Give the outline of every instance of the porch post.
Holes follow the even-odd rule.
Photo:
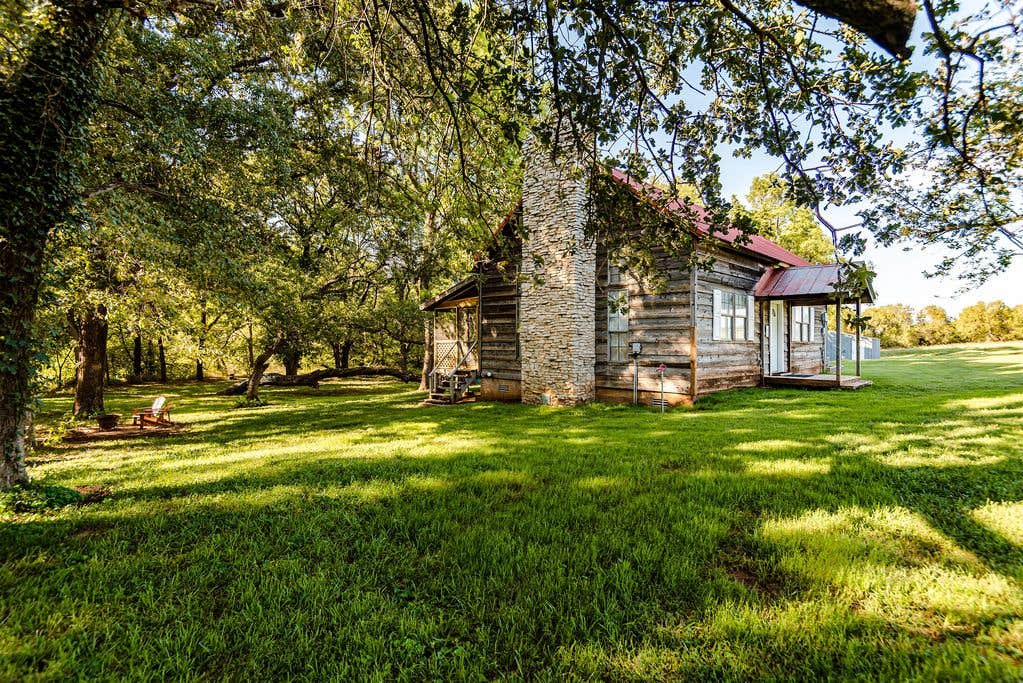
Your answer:
[[[463,325],[464,319],[463,311],[461,305],[455,308],[456,312],[455,330],[456,336],[456,350],[455,359],[456,365],[461,358],[462,352],[462,339],[464,335]]]
[[[842,319],[841,315],[842,305],[842,300],[840,294],[836,301],[836,386],[840,387],[841,383],[842,351]]]
[[[785,346],[785,355],[783,359],[785,368],[784,372],[789,373],[793,373],[792,362],[792,335],[793,329],[792,325],[793,321],[792,316],[792,305],[791,301],[786,301],[783,307],[782,312],[783,318],[780,324],[780,330],[786,341]]]
[[[857,319],[857,323],[855,331],[855,339],[856,349],[855,353],[856,373],[857,378],[861,375],[861,329],[859,323],[859,319],[861,315],[861,299],[858,297],[855,305],[855,314]]]
[[[768,374],[769,370],[768,343],[767,339],[769,326],[769,301],[761,300],[758,304],[758,308],[760,316],[759,328],[760,346],[761,372],[761,386],[765,384],[764,378]]]

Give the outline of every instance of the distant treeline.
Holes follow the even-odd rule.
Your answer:
[[[910,306],[903,304],[876,306],[865,309],[863,315],[868,318],[863,329],[863,334],[878,337],[885,348],[925,346],[963,342],[977,342],[1023,340],[1023,305],[1009,306],[1001,301],[976,303],[963,309],[958,317],[952,317],[939,305],[927,305],[917,312]],[[845,329],[852,331],[851,321],[847,319]]]

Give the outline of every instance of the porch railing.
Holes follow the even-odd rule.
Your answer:
[[[461,369],[474,370],[478,369],[477,359],[475,353],[477,345],[477,341],[467,342],[460,340],[445,340],[435,342],[435,354],[436,360],[429,376],[431,391],[436,391],[438,383],[441,379],[451,379]]]

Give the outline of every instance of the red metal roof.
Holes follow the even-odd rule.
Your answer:
[[[834,297],[834,285],[840,278],[839,264],[819,265],[784,267],[778,267],[770,269],[764,273],[754,288],[754,296],[760,298],[791,299],[813,299],[824,300]],[[864,294],[861,300],[868,303],[873,302],[873,292],[869,289]]]
[[[811,266],[808,261],[792,253],[768,239],[758,235],[748,235],[745,241],[738,241],[742,232],[735,227],[723,231],[719,229],[713,233],[714,237],[734,246],[770,259],[793,266]],[[711,234],[711,226],[706,209],[696,204],[688,203],[677,197],[664,205],[663,210],[668,213],[672,213],[690,220],[697,233],[706,236]],[[618,169],[611,169],[611,176],[614,181],[628,188],[639,197],[652,202],[664,197],[664,191],[653,185],[638,180]]]

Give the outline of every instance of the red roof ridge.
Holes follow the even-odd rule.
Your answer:
[[[735,244],[741,232],[733,227],[723,232],[712,233],[709,222],[706,218],[707,212],[705,207],[677,198],[667,203],[663,208],[665,212],[679,214],[683,208],[687,212],[700,214],[695,223],[696,232],[719,239],[738,249],[743,249],[790,266],[806,266],[815,265],[759,234],[748,235],[745,243]],[[609,172],[612,179],[630,190],[640,198],[647,199],[653,196],[664,196],[664,190],[652,184],[641,181],[621,170],[612,167]]]
[[[804,267],[822,264],[813,264],[760,234],[748,234],[745,243],[736,243],[742,233],[737,228],[731,227],[724,231],[712,231],[707,215],[707,209],[701,205],[676,198],[668,202],[660,209],[665,212],[679,215],[685,212],[688,218],[694,218],[694,226],[696,234],[721,240],[735,249],[744,250],[788,266],[797,266]],[[661,197],[665,196],[665,191],[653,184],[641,181],[619,169],[611,166],[609,176],[616,182],[633,192],[637,197],[647,200],[657,196]],[[522,205],[521,196],[490,236],[492,241],[496,241]]]

